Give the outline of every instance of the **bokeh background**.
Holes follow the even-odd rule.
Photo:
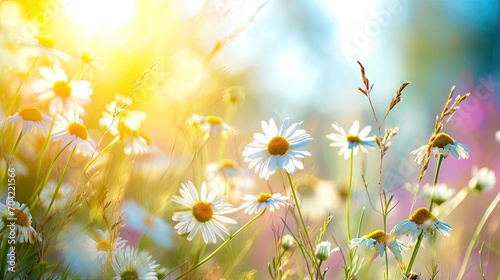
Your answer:
[[[230,123],[239,133],[227,142],[226,156],[234,159],[243,167],[247,167],[241,155],[242,148],[252,140],[252,134],[259,131],[262,120],[291,118],[293,122],[303,121],[303,126],[315,139],[308,149],[314,155],[304,160],[305,169],[296,176],[306,189],[323,183],[339,197],[312,205],[310,221],[321,221],[313,207],[325,203],[324,212],[330,211],[334,217],[329,235],[342,236],[343,218],[342,192],[348,179],[348,162],[337,156],[337,150],[330,147],[325,135],[334,131],[330,124],[336,122],[347,130],[355,120],[377,129],[367,98],[356,89],[362,85],[357,60],[365,66],[367,75],[373,85],[372,102],[379,118],[384,115],[392,96],[404,81],[412,81],[403,94],[403,99],[385,120],[384,127],[400,127],[385,159],[382,186],[400,202],[389,220],[390,226],[407,217],[413,207],[427,205],[408,191],[407,185],[416,186],[420,169],[409,152],[426,143],[432,132],[436,115],[440,113],[451,88],[455,86],[455,95],[471,94],[462,107],[445,126],[444,130],[471,150],[468,160],[445,159],[439,181],[458,191],[469,183],[472,167],[488,167],[500,174],[500,139],[494,137],[500,129],[500,2],[493,0],[460,1],[442,0],[409,1],[397,0],[358,1],[282,0],[256,1],[231,0],[185,1],[146,0],[62,1],[4,1],[0,3],[0,84],[5,104],[33,59],[31,44],[39,34],[49,34],[55,39],[57,48],[75,57],[83,47],[92,50],[96,57],[87,78],[93,83],[92,103],[86,107],[85,121],[92,135],[98,140],[104,133],[97,123],[106,105],[119,93],[126,95],[141,72],[159,62],[144,85],[133,97],[133,107],[149,114],[142,129],[165,156],[165,161],[144,160],[149,175],[132,173],[127,196],[154,210],[172,227],[170,195],[178,193],[179,182],[203,180],[200,169],[185,167],[191,156],[194,139],[186,130],[186,121],[192,114],[225,116],[226,108],[221,97],[228,90],[242,90],[246,98],[237,107]],[[438,237],[440,279],[454,279],[476,224],[500,188],[496,186],[486,194],[469,196],[444,220],[453,227],[451,238]],[[259,279],[267,277],[267,264],[275,254],[273,229],[280,227],[282,211],[267,219],[256,230],[262,231],[233,275],[255,268]],[[354,184],[359,201],[353,205],[358,211],[365,205],[368,218],[363,230],[366,234],[381,227],[381,217],[369,209],[360,174],[364,172],[374,200],[378,176],[378,154],[357,156]],[[495,209],[482,232],[478,243],[485,242],[483,261],[487,280],[498,276],[500,264],[500,239],[497,235],[500,211]],[[151,252],[162,266],[172,269],[181,262],[168,260],[180,249],[170,249],[165,252]],[[252,173],[256,190],[274,189],[282,192],[280,178],[263,181]],[[470,261],[471,271],[464,279],[478,279],[478,255],[476,249]],[[341,257],[333,256],[329,261],[333,275],[341,275]],[[436,161],[432,161],[422,183],[431,183]],[[17,200],[29,199],[31,186],[27,183]],[[417,260],[416,269],[426,276],[426,260]],[[64,66],[69,73],[76,73],[80,64],[73,62]],[[165,238],[177,243],[186,241],[173,233]],[[156,167],[164,176],[149,176]],[[23,94],[32,94],[28,83]],[[24,182],[30,182],[29,171]]]

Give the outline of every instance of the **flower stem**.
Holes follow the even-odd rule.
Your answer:
[[[419,249],[421,243],[423,239],[424,233],[423,231],[422,231],[418,238],[417,242],[413,251],[412,255],[408,264],[408,266],[405,273],[406,274],[410,273],[414,262]]]
[[[417,242],[413,251],[410,261],[406,270],[406,274],[410,273],[417,254],[424,236],[424,232],[422,231],[418,238]],[[434,194],[435,187],[437,183],[441,164],[444,157],[443,155],[440,155],[436,168],[433,184],[432,194],[431,196],[429,208],[429,213],[430,211],[431,213],[433,204]]]
[[[351,149],[350,160],[349,180],[348,190],[347,195],[346,214],[346,224],[347,238],[349,242],[351,240],[350,225],[350,214],[351,194],[352,187],[353,169],[353,153],[354,149]]]
[[[70,164],[71,160],[76,149],[76,148],[77,147],[73,148],[68,158],[66,165],[65,165],[59,180],[57,184],[56,188],[54,192],[50,203],[45,213],[45,217],[47,216],[55,200],[59,193],[60,188],[63,182],[64,177]]]
[[[299,215],[299,218],[307,239],[307,243],[309,244],[311,252],[311,261],[314,263],[319,271],[319,267],[316,259],[314,256],[314,249],[312,244],[311,241],[307,227],[303,218],[296,194],[290,173],[287,170],[286,174],[291,188],[292,194],[297,211]]]
[[[439,173],[441,164],[444,157],[441,153],[440,155],[436,166],[436,170],[434,179],[433,184],[431,197],[430,201],[429,210],[431,213],[433,206],[434,194],[436,185],[438,180]]]
[[[265,207],[262,211],[244,225],[239,229],[232,235],[227,238],[223,243],[208,256],[190,268],[179,276],[174,279],[176,280],[180,279],[183,277],[188,273],[202,265],[212,258],[214,256],[223,248],[236,236],[244,229],[255,221],[259,218],[265,213],[266,209]]]

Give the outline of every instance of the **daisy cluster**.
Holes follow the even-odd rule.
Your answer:
[[[211,22],[188,20],[195,11],[186,9],[183,14],[169,17],[169,24],[179,21],[197,26],[181,35],[169,29],[165,36],[173,36],[165,50],[143,54],[141,42],[133,42],[139,50],[110,47],[94,49],[71,44],[71,40],[57,40],[41,31],[58,31],[55,27],[40,28],[35,36],[19,39],[3,33],[10,27],[0,20],[0,54],[10,55],[0,65],[5,77],[0,78],[0,180],[10,183],[10,170],[15,170],[16,193],[2,188],[0,207],[0,251],[5,253],[8,242],[15,242],[17,271],[5,271],[6,255],[0,256],[0,279],[296,279],[410,279],[433,278],[440,271],[451,271],[447,262],[448,246],[465,253],[458,257],[464,264],[452,275],[460,279],[471,266],[470,254],[496,204],[486,210],[475,228],[470,250],[461,245],[458,237],[463,233],[456,216],[469,214],[461,206],[464,200],[495,190],[497,176],[492,168],[472,166],[472,174],[449,175],[446,170],[474,160],[476,143],[445,125],[468,95],[453,99],[453,89],[428,141],[394,156],[390,147],[400,128],[385,128],[386,118],[402,99],[402,92],[410,82],[405,82],[396,92],[384,117],[378,118],[372,101],[373,89],[363,66],[359,63],[364,87],[357,88],[368,100],[374,116],[373,121],[349,119],[327,120],[328,124],[308,118],[266,116],[264,120],[244,116],[255,100],[243,86],[226,85],[217,66],[217,55],[241,30],[215,32],[231,36],[216,42],[211,52],[203,56],[200,47],[187,48],[201,28],[211,28]],[[392,167],[386,160],[398,161],[411,156],[411,165],[422,168],[417,184],[408,176],[405,189],[387,183]],[[213,7],[210,1],[199,7],[200,15],[207,16]],[[140,69],[116,62],[135,55],[134,61]],[[436,166],[434,181],[424,176],[430,164]],[[98,66],[108,55],[112,57],[102,72]],[[154,36],[126,31],[133,38]],[[467,184],[457,185],[460,180],[467,176]],[[251,116],[257,116],[257,110],[250,108]]]

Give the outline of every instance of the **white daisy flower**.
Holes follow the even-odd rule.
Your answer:
[[[56,119],[51,136],[53,141],[62,141],[61,147],[66,147],[70,150],[75,149],[75,154],[81,154],[85,156],[91,156],[96,149],[96,145],[94,141],[89,137],[88,132],[81,119],[76,115],[70,115],[68,119],[64,118],[57,114]]]
[[[359,148],[366,153],[368,152],[367,148],[375,149],[375,140],[373,136],[367,137],[371,130],[371,126],[366,126],[359,132],[359,121],[355,121],[352,126],[346,134],[343,128],[336,123],[331,126],[339,133],[332,133],[325,136],[334,142],[329,145],[336,147],[341,147],[339,151],[339,155],[344,155],[344,159],[348,159],[350,157],[351,151],[349,151],[353,149],[353,154],[356,155]]]
[[[402,264],[403,260],[402,257],[402,253],[401,249],[408,249],[402,242],[398,240],[394,234],[388,234],[381,230],[376,230],[360,238],[353,238],[350,242],[349,246],[352,248],[358,247],[364,245],[365,249],[368,250],[377,249],[380,257],[383,257],[386,247],[394,254],[398,263]]]
[[[245,96],[245,88],[241,86],[234,86],[226,89],[222,92],[221,98],[223,102],[229,105],[242,105],[245,101],[246,97]]]
[[[421,207],[414,211],[414,213],[406,220],[402,221],[395,225],[391,232],[396,234],[398,236],[405,235],[411,237],[410,244],[413,244],[421,233],[425,235],[432,236],[437,229],[442,235],[449,237],[450,235],[451,226],[438,220],[427,208]]]
[[[158,279],[158,276],[156,270],[160,265],[156,263],[148,253],[144,251],[139,252],[138,250],[130,247],[123,250],[119,250],[113,259],[112,266],[114,271],[117,275],[112,279],[121,279],[126,280],[126,279],[149,280]]]
[[[279,130],[276,125],[274,120],[271,118],[268,124],[264,120],[261,123],[264,134],[256,133],[254,135],[255,140],[251,143],[245,146],[243,153],[245,157],[244,161],[249,163],[249,169],[255,168],[255,172],[259,174],[260,178],[268,179],[270,175],[274,174],[277,169],[284,169],[291,174],[296,170],[294,168],[303,169],[303,163],[299,160],[307,156],[311,155],[309,151],[296,150],[310,143],[314,139],[304,130],[298,128],[303,122],[295,123],[288,127],[289,118],[285,118]]]
[[[99,124],[105,128],[109,130],[112,135],[117,136],[119,133],[119,126],[123,125],[133,130],[137,130],[140,128],[141,124],[146,118],[146,113],[136,110],[131,110],[127,107],[131,106],[132,100],[116,93],[115,100],[106,106],[102,114],[102,118],[99,120]]]
[[[255,214],[259,213],[261,210],[267,208],[272,212],[277,209],[281,206],[285,207],[287,205],[287,201],[290,197],[283,196],[279,193],[272,194],[266,193],[261,193],[258,195],[254,195],[246,194],[241,198],[247,202],[243,202],[239,209],[245,209],[244,213],[250,214],[254,213]]]
[[[445,133],[440,133],[436,135],[436,136],[432,144],[432,152],[435,158],[438,158],[439,155],[443,155],[445,159],[449,154],[450,151],[456,159],[462,158],[467,159],[469,156],[469,151],[466,145],[458,143],[451,137]],[[418,164],[422,163],[425,157],[428,147],[428,145],[425,145],[411,152],[411,154],[417,154],[415,160]]]
[[[473,178],[470,180],[468,185],[470,189],[480,192],[482,192],[490,189],[494,187],[496,183],[496,178],[495,171],[489,169],[485,167],[478,169],[476,165],[472,171]]]
[[[222,223],[236,224],[235,220],[222,216],[237,211],[231,204],[221,204],[222,200],[226,199],[225,195],[216,199],[216,192],[212,191],[207,196],[207,189],[206,182],[203,182],[201,188],[201,196],[199,196],[197,191],[192,182],[189,181],[185,184],[183,184],[180,190],[182,197],[174,195],[172,199],[175,202],[189,208],[188,210],[174,213],[172,219],[180,223],[174,226],[180,235],[189,233],[187,239],[191,241],[199,230],[200,230],[205,243],[216,243],[216,235],[224,240],[223,233],[229,236],[229,232]]]
[[[119,237],[114,240],[112,240],[108,230],[104,231],[97,229],[97,238],[93,238],[89,236],[86,236],[85,240],[88,255],[91,259],[95,261],[100,261],[103,265],[109,260],[111,261],[112,257],[117,254],[118,250],[122,249],[127,241],[123,240]]]
[[[323,241],[316,245],[315,256],[321,261],[326,261],[328,258],[332,253],[340,250],[339,247],[337,247],[332,250],[330,250],[331,246],[331,243],[328,241]]]
[[[421,194],[420,192],[421,197],[427,200],[429,202],[432,196],[433,201],[436,205],[440,205],[445,202],[449,200],[456,192],[456,190],[452,188],[450,188],[445,184],[437,184],[434,188],[433,185],[428,184],[425,184],[422,189]]]
[[[12,201],[14,202],[12,206],[8,206],[0,202],[0,211],[1,215],[0,224],[0,230],[6,233],[10,232],[5,228],[14,226],[15,230],[16,240],[17,243],[23,243],[28,242],[32,244],[36,242],[42,242],[42,237],[36,231],[32,226],[32,217],[27,206],[16,201]]]
[[[40,194],[40,199],[41,203],[45,208],[49,207],[53,198],[54,200],[52,205],[52,209],[59,209],[63,208],[66,204],[69,198],[71,191],[71,186],[67,183],[63,182],[58,191],[57,188],[58,183],[54,181],[49,181],[45,186]],[[57,194],[56,191],[57,190]]]
[[[69,81],[67,76],[63,69],[56,65],[55,64],[53,70],[46,67],[41,67],[40,72],[44,79],[40,79],[33,82],[33,87],[35,92],[39,93],[38,99],[42,101],[50,101],[49,110],[52,115],[58,113],[63,115],[79,113],[83,114],[85,109],[81,106],[91,103],[89,97],[92,93],[91,84],[89,81],[79,80],[81,81]]]
[[[16,134],[22,133],[23,136],[31,133],[33,129],[40,131],[44,136],[46,136],[50,127],[51,118],[47,114],[43,114],[37,107],[29,106],[20,108],[18,112],[11,116],[7,118],[6,123],[21,123],[21,128],[16,130]]]
[[[205,132],[209,135],[215,135],[217,134],[228,135],[236,133],[236,130],[224,122],[222,118],[215,116],[210,115],[206,116],[201,116],[194,113],[188,120],[189,125],[200,129]]]

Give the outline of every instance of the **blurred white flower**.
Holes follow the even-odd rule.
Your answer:
[[[52,36],[48,35],[39,35],[32,41],[31,45],[38,49],[38,55],[47,60],[51,63],[54,63],[59,66],[61,62],[68,62],[71,60],[71,56],[59,49],[55,47],[56,42]]]
[[[188,125],[193,127],[198,128],[205,132],[209,135],[215,135],[217,134],[228,135],[236,133],[236,130],[224,122],[222,118],[215,116],[210,115],[206,116],[201,116],[194,113],[188,120]]]
[[[146,118],[146,113],[141,111],[128,109],[132,102],[132,100],[116,93],[115,100],[109,104],[105,106],[105,111],[103,111],[101,119],[99,120],[99,124],[105,128],[109,130],[112,135],[116,136],[119,134],[120,126],[124,126],[128,128],[133,131],[139,130],[141,124]]]
[[[476,190],[474,191],[482,192],[490,189],[494,187],[496,183],[496,178],[495,171],[491,170],[486,167],[479,169],[475,166],[474,165],[472,172],[473,178],[470,180],[468,185],[471,190]]]
[[[450,188],[445,184],[438,184],[434,187],[430,184],[425,184],[422,189],[422,190],[420,194],[422,198],[426,199],[426,201],[430,201],[430,200],[432,196],[433,201],[436,205],[440,205],[451,198],[456,192],[456,190],[452,188]]]
[[[158,245],[164,248],[170,248],[172,245],[172,240],[170,237],[173,227],[158,216],[153,215],[143,208],[135,201],[128,201],[123,203],[122,207],[121,207],[124,212],[125,218],[124,222],[125,226],[125,229],[132,229],[148,236]]]
[[[58,183],[54,181],[49,181],[45,186],[40,194],[40,200],[42,205],[47,209],[50,205],[53,198],[54,200],[51,209],[57,209],[59,210],[65,206],[69,198],[71,191],[71,186],[67,183],[63,182],[58,191],[57,188]],[[57,194],[56,191],[57,190]]]
[[[301,208],[303,215],[311,219],[319,221],[324,219],[324,217],[330,213],[334,213],[338,212],[342,202],[341,199],[341,193],[337,186],[333,182],[320,179],[311,175],[297,183],[297,193],[299,197]]]
[[[246,193],[250,192],[254,186],[254,181],[252,175],[247,168],[239,167],[238,163],[231,159],[221,159],[221,160],[214,162],[208,164],[205,169],[205,175],[210,187],[215,189],[219,192],[226,194],[234,194],[243,192]]]

